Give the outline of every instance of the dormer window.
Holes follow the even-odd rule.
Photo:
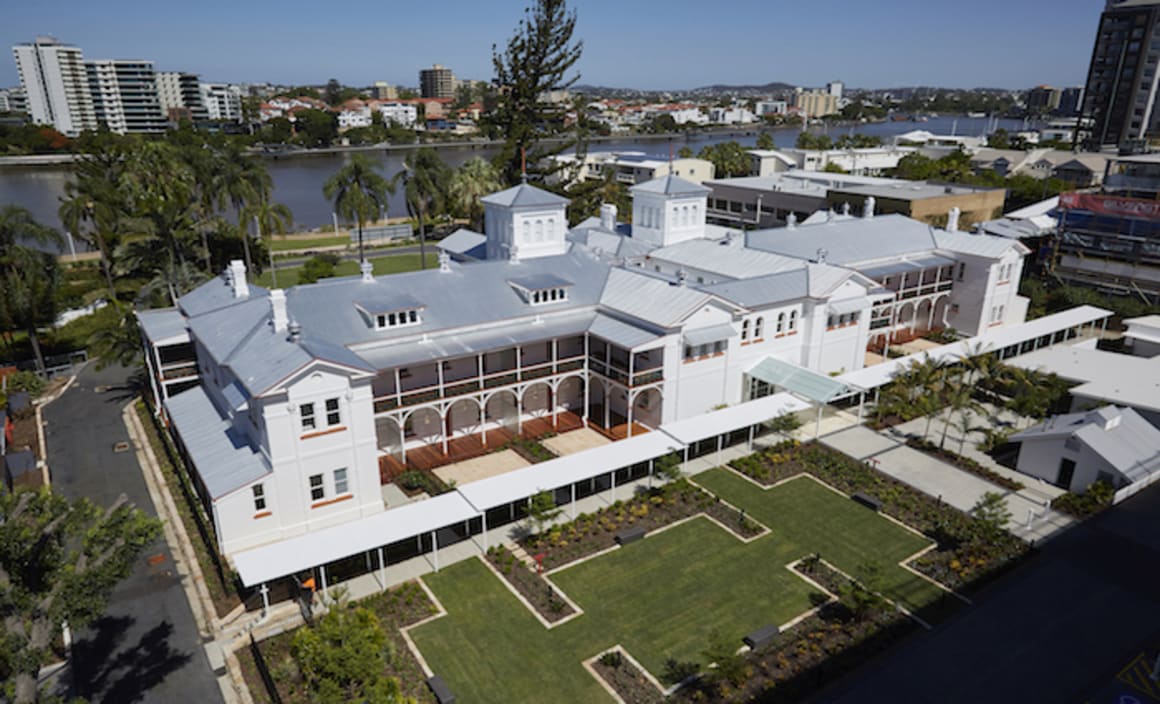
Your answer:
[[[421,320],[418,309],[406,310],[383,314],[378,314],[375,320],[377,329],[381,330],[419,324]]]
[[[508,283],[525,302],[531,305],[542,305],[562,302],[568,300],[568,289],[573,283],[552,274],[541,274],[510,280]]]
[[[356,301],[355,306],[367,321],[370,326],[377,330],[388,330],[403,327],[418,325],[422,323],[422,311],[424,307],[422,303],[411,297],[404,294],[383,294]]]

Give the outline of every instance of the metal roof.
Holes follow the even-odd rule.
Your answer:
[[[748,374],[768,384],[780,387],[816,402],[826,403],[857,390],[838,378],[830,377],[772,357],[767,357],[749,370]]]
[[[1097,410],[1054,417],[1043,423],[1013,435],[1010,440],[1023,442],[1062,437],[1075,437],[1132,482],[1140,481],[1160,470],[1160,431],[1131,408],[1107,406]]]
[[[235,428],[230,420],[219,414],[203,387],[197,386],[170,397],[165,404],[170,419],[193,462],[194,469],[212,498],[217,499],[254,482],[271,473],[271,469],[260,452],[251,447],[244,433]]]
[[[541,491],[552,490],[582,481],[681,449],[679,442],[662,432],[652,432],[526,467],[497,476],[460,486],[457,491],[480,512],[534,495]]]
[[[675,175],[670,174],[633,186],[629,190],[633,193],[642,192],[678,196],[702,196],[710,193],[711,189],[700,184],[689,181]]]
[[[416,310],[425,308],[423,303],[407,293],[399,291],[381,291],[376,291],[374,295],[357,298],[354,305],[372,316],[405,310]]]
[[[609,275],[599,304],[635,318],[670,329],[681,323],[686,316],[712,299],[710,295],[690,287],[677,285],[662,279],[653,277],[637,271],[625,269],[613,269]]]
[[[685,445],[752,426],[772,419],[784,413],[792,413],[811,408],[810,404],[789,393],[785,392],[763,397],[670,423],[661,426],[661,430]]]
[[[742,306],[752,308],[804,298],[809,295],[807,270],[803,267],[798,269],[759,277],[727,282],[705,286],[698,286],[702,290],[708,292]]]
[[[870,299],[865,297],[858,297],[854,298],[844,299],[831,302],[827,305],[827,310],[829,314],[840,315],[862,311],[871,307],[872,303]]]
[[[269,293],[266,289],[251,282],[248,283],[249,295],[241,298],[234,297],[232,289],[224,276],[218,276],[184,295],[178,299],[178,307],[182,312],[191,317],[232,306],[238,303],[257,298],[263,298]]]
[[[177,308],[166,308],[164,309],[139,310],[135,313],[143,333],[147,339],[156,345],[170,345],[191,341],[185,318]]]
[[[1032,352],[1010,360],[1009,364],[1027,369],[1056,374],[1060,378],[1080,383],[1071,390],[1072,395],[1150,411],[1160,411],[1160,357],[1148,358],[1071,345],[1059,345]]]
[[[480,198],[482,203],[514,208],[531,207],[551,207],[566,206],[570,201],[563,197],[539,188],[523,183],[511,188]]]
[[[616,345],[631,351],[647,345],[653,344],[662,339],[662,335],[652,332],[622,321],[604,314],[597,314],[589,327],[588,332]]]
[[[686,344],[694,346],[706,344],[725,340],[737,334],[731,325],[727,324],[721,324],[708,327],[685,331],[683,335]]]
[[[437,244],[438,249],[457,254],[466,254],[478,247],[485,244],[487,239],[485,235],[473,231],[465,228],[461,228],[455,232],[439,241]]]
[[[912,272],[930,268],[954,265],[955,260],[937,255],[924,255],[917,257],[910,257],[881,264],[859,267],[859,272],[868,277],[875,279],[895,274]]]
[[[312,531],[266,545],[232,554],[232,560],[244,585],[253,586],[393,543],[427,533],[476,517],[479,513],[457,492],[450,492],[330,527]]]
[[[741,237],[719,240],[694,239],[653,250],[648,254],[649,258],[675,265],[709,272],[734,279],[743,279],[799,269],[804,266],[801,260],[767,252],[746,248]]]
[[[827,262],[842,265],[851,265],[863,262],[871,262],[907,254],[932,252],[936,247],[931,226],[899,214],[888,214],[867,218],[835,221],[813,225],[755,231],[748,234],[748,244],[750,248],[805,260],[816,259],[819,248],[827,250]]]
[[[544,272],[536,274],[509,279],[509,283],[514,285],[527,291],[541,291],[556,288],[572,287],[574,282],[551,273]]]

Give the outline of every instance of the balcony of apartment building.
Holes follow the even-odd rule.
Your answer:
[[[400,471],[410,465],[423,470],[484,454],[517,436],[534,437],[582,426],[587,383],[585,335],[568,335],[471,355],[431,361],[382,371],[374,382],[374,407],[378,445],[392,471]]]
[[[860,270],[895,295],[893,300],[881,301],[872,306],[869,324],[869,349],[876,351],[885,349],[889,344],[906,342],[946,327],[946,318],[951,310],[950,297],[957,277],[962,277],[962,272],[954,260],[935,255],[917,259],[890,263]]]

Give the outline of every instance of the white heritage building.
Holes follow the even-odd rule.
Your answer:
[[[445,452],[456,441],[489,442],[489,430],[515,432],[530,422],[594,426],[620,438],[793,387],[791,377],[811,378],[815,386],[843,386],[828,376],[862,369],[870,338],[892,331],[951,326],[968,336],[1023,322],[1027,302],[1015,294],[1026,249],[1011,239],[953,231],[938,230],[902,216],[836,215],[818,223],[745,233],[705,224],[707,188],[672,175],[634,186],[632,225],[618,223],[614,206],[569,229],[565,199],[525,184],[485,197],[486,260],[457,263],[444,256],[438,269],[379,277],[368,273],[270,292],[248,283],[241,262],[179,300],[178,308],[139,313],[155,395],[190,463],[225,556],[284,540],[288,556],[295,537],[396,509],[385,505],[379,485],[406,466],[409,458]],[[413,521],[427,504],[465,502],[457,492],[399,508]]]

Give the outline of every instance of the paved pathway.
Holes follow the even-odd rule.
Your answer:
[[[996,492],[1004,495],[1012,517],[1007,529],[1019,537],[1029,540],[1038,540],[1049,536],[1073,523],[1071,518],[1044,507],[1042,500],[1008,490],[905,445],[903,440],[859,426],[824,436],[822,442],[859,460],[869,461],[881,471],[963,511],[969,511],[986,492]],[[1029,530],[1026,525],[1029,510],[1037,514]]]
[[[73,650],[74,669],[73,688],[70,694],[95,702],[222,702],[217,680],[209,666],[188,600],[175,570],[171,548],[163,539],[147,550],[132,574],[114,590],[107,612],[87,630],[77,634]],[[123,492],[135,505],[151,515],[156,514],[134,452],[114,452],[113,444],[129,438],[120,412],[132,394],[124,387],[129,371],[114,367],[98,373],[91,365],[82,370],[74,386],[44,409],[48,458],[54,482],[52,490],[69,498],[86,497],[100,505],[109,505]]]

